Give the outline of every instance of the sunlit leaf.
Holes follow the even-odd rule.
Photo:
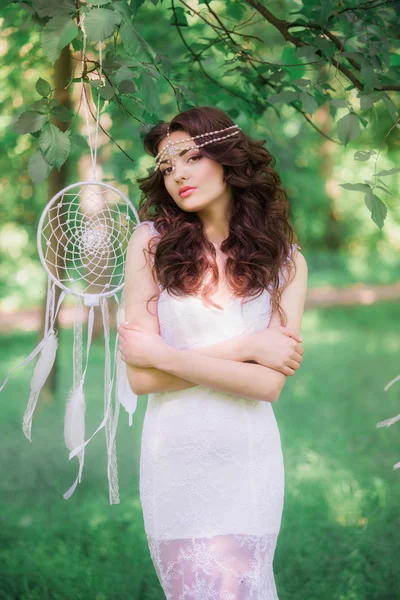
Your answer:
[[[368,151],[357,151],[354,155],[354,160],[361,161],[368,161],[371,156],[371,153]]]
[[[16,133],[21,134],[30,133],[38,131],[42,128],[48,119],[47,115],[31,110],[27,110],[19,116],[14,124],[13,128]]]
[[[110,100],[114,95],[115,91],[114,87],[109,85],[104,85],[106,86],[101,86],[98,88],[100,96],[107,100]]]
[[[64,133],[54,125],[48,122],[43,128],[39,139],[39,143],[45,159],[50,165],[54,165],[59,170],[67,159],[70,151],[71,143],[68,133]]]
[[[361,78],[364,84],[364,92],[368,94],[373,92],[378,82],[377,77],[371,65],[364,62],[361,66],[361,70],[360,72]]]
[[[72,134],[74,135],[70,135],[71,149],[71,151],[78,149],[88,149],[88,142],[86,138],[81,135],[77,134]]]
[[[49,83],[45,80],[41,78],[40,77],[36,83],[36,89],[39,94],[44,98],[45,98],[49,95],[51,91],[51,87]]]
[[[311,95],[307,92],[302,92],[299,97],[299,98],[302,103],[303,109],[308,113],[311,115],[318,109],[318,104],[313,96]]]
[[[85,25],[88,41],[97,42],[102,41],[112,35],[116,27],[122,20],[121,14],[115,11],[103,8],[98,8],[90,11],[86,16],[85,21]]]
[[[277,94],[273,94],[267,97],[267,101],[271,104],[280,103],[289,103],[297,99],[299,96],[298,92],[287,90],[288,91],[283,91]]]
[[[35,184],[39,183],[45,179],[46,179],[50,172],[52,167],[46,162],[40,150],[35,150],[37,151],[33,152],[29,160],[28,167],[28,172],[31,179]]]
[[[365,195],[365,203],[368,209],[370,210],[372,219],[380,229],[383,227],[385,219],[387,215],[387,208],[385,204],[369,189]]]
[[[394,174],[400,172],[400,167],[396,167],[388,170],[383,170],[377,173],[376,176],[385,176]]]
[[[360,127],[358,119],[355,114],[350,112],[346,115],[337,121],[336,125],[336,129],[338,137],[342,144],[347,145],[351,141],[359,137],[360,133]]]
[[[78,35],[79,29],[73,20],[68,16],[64,16],[60,15],[53,18],[45,25],[41,33],[41,43],[43,51],[50,60],[52,64],[56,61],[60,54],[62,49],[66,46]]]
[[[383,93],[382,99],[386,107],[386,108],[390,115],[393,121],[396,122],[398,118],[398,113],[396,105],[390,97],[385,93],[384,95]]]
[[[61,15],[69,14],[73,14],[77,9],[74,0],[32,0],[32,5],[36,12],[41,18],[46,17],[55,17]]]
[[[351,183],[347,183],[343,184],[338,184],[345,189],[353,191],[366,192],[370,190],[370,186],[366,184],[362,183],[350,184]]]
[[[61,105],[53,107],[51,114],[60,122],[68,122],[72,119],[72,115],[71,111],[64,106]]]
[[[135,56],[141,53],[147,59],[154,60],[156,56],[156,53],[151,47],[129,22],[124,21],[121,26],[120,30],[120,34],[122,42],[127,52],[133,56]]]

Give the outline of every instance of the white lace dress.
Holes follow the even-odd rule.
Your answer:
[[[273,559],[282,515],[284,492],[284,467],[279,432],[271,403],[220,392],[204,386],[198,385],[184,390],[161,393],[150,393],[143,426],[140,467],[140,496],[151,557],[167,600],[278,600],[273,570]],[[236,299],[222,310],[205,307],[200,299],[192,296],[178,298],[163,290],[158,301],[158,314],[161,336],[166,343],[180,349],[211,345],[230,338],[267,327],[270,319],[270,297],[267,291],[242,306],[240,299]],[[147,222],[157,236],[153,223]]]

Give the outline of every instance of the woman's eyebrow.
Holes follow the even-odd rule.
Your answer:
[[[184,155],[184,154],[190,150],[195,149],[197,148],[195,147],[191,147],[193,148],[189,148],[180,152],[179,155],[180,156]],[[164,160],[160,162],[160,165],[164,163],[171,162],[170,160]]]

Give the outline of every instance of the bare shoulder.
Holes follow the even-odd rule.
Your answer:
[[[126,320],[133,322],[149,331],[159,333],[159,326],[157,312],[157,306],[159,291],[159,287],[153,276],[152,265],[149,254],[144,251],[149,250],[149,242],[154,235],[151,228],[146,222],[135,228],[129,240],[127,252],[125,272],[125,316]],[[156,297],[151,300],[154,295]]]
[[[308,266],[306,260],[304,256],[300,251],[298,246],[294,246],[294,249],[292,257],[295,267],[295,269],[291,269],[289,280],[289,284],[295,281],[305,283],[307,286],[308,272]]]
[[[293,264],[289,262],[289,272],[287,276],[287,283],[283,288],[281,294],[280,306],[287,315],[287,326],[295,330],[300,333],[307,291],[308,277],[308,268],[306,260],[304,256],[297,247],[295,247],[292,257],[295,268],[293,268]],[[269,326],[277,326],[281,325],[280,318],[277,310],[271,317]]]

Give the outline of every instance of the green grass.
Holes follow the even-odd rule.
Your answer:
[[[398,559],[400,552],[400,472],[391,468],[400,458],[400,423],[388,429],[376,429],[376,422],[400,413],[400,384],[396,384],[385,394],[383,386],[400,372],[399,304],[386,302],[375,305],[306,311],[302,330],[305,352],[303,366],[287,383],[274,409],[280,428],[285,461],[286,488],[283,518],[274,565],[280,600],[392,600],[399,598],[400,582]],[[72,485],[77,473],[77,460],[70,461],[63,440],[63,414],[66,395],[71,379],[71,331],[61,331],[59,393],[54,403],[41,403],[33,421],[31,445],[22,433],[21,424],[28,396],[32,364],[15,372],[0,396],[1,439],[0,598],[7,600],[164,600],[149,554],[138,494],[140,437],[147,398],[141,396],[133,426],[129,429],[125,412],[121,413],[118,435],[118,450],[121,504],[109,506],[103,430],[95,437],[86,450],[83,480],[68,502],[61,495]],[[102,417],[103,343],[95,342],[86,384],[87,432],[94,432]],[[27,356],[37,342],[34,335],[19,333],[1,337],[1,382],[8,369]]]

